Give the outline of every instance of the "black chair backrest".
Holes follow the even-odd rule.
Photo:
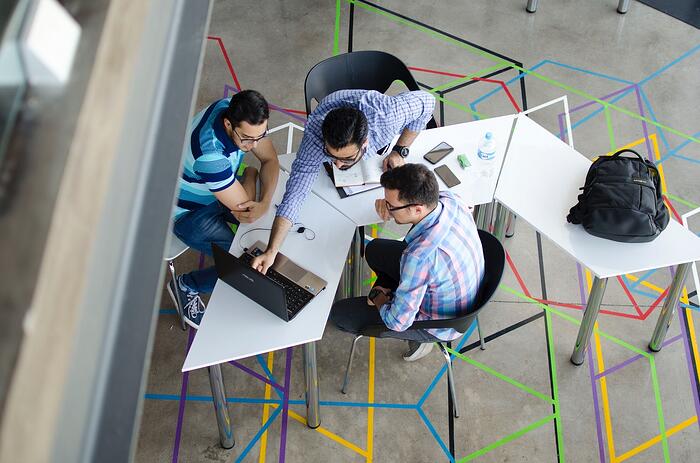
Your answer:
[[[444,328],[451,328],[461,333],[466,332],[485,305],[491,300],[501,281],[505,265],[505,252],[503,246],[495,236],[483,230],[478,231],[483,250],[485,262],[484,276],[479,288],[473,308],[463,316],[450,319],[415,321],[408,330],[421,329]],[[383,324],[364,326],[361,335],[379,337],[382,333],[390,329]]]
[[[418,85],[407,66],[398,58],[388,53],[380,51],[358,51],[334,56],[318,63],[308,73],[305,82],[305,88],[306,110],[307,114],[311,112],[311,101],[315,99],[318,103],[329,94],[342,89],[356,89],[375,90],[382,93],[386,92],[394,81],[399,80],[410,90],[419,90]],[[428,124],[428,128],[433,128],[437,126],[433,117]]]

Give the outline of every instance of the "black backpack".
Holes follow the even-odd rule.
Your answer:
[[[669,222],[669,215],[661,194],[660,177],[656,166],[633,150],[623,149],[610,156],[601,156],[593,162],[587,174],[583,191],[578,197],[578,203],[570,209],[567,219],[569,223],[582,224],[585,230],[592,235],[616,241],[637,243],[651,241],[663,231]],[[636,158],[619,156],[626,151],[635,154]]]

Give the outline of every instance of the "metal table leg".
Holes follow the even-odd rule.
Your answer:
[[[310,428],[314,429],[319,427],[321,423],[319,397],[319,384],[316,357],[316,347],[315,342],[310,342],[303,345],[305,384],[305,396],[307,415],[307,424]]]
[[[221,444],[223,448],[228,449],[234,447],[235,443],[232,427],[228,411],[225,393],[225,388],[220,365],[219,364],[208,367],[210,383],[213,397],[214,408],[218,426]]]
[[[629,8],[630,1],[628,0],[619,0],[617,10],[618,13],[623,14],[627,13],[627,12]]]
[[[590,343],[590,339],[600,309],[600,305],[604,294],[607,282],[607,278],[602,279],[595,277],[593,282],[591,291],[577,337],[576,343],[571,358],[571,362],[576,365],[582,365],[584,362],[584,354]]]
[[[364,227],[357,227],[352,245],[352,296],[357,297],[361,295],[362,291],[362,260],[361,251],[363,236]]]
[[[499,241],[503,241],[505,237],[506,227],[506,219],[508,214],[508,210],[501,204],[497,202],[495,215],[496,215],[493,234]]]
[[[508,215],[507,223],[506,227],[505,236],[506,238],[510,238],[514,236],[515,226],[517,216],[511,212],[509,212]]]
[[[664,340],[673,317],[685,280],[692,263],[685,263],[679,265],[674,276],[656,325],[648,348],[654,352],[660,351]]]
[[[530,13],[535,13],[537,9],[538,1],[539,0],[528,0],[526,8],[526,11]]]

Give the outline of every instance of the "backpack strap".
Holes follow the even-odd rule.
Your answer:
[[[614,155],[609,156],[609,158],[615,158],[626,152],[632,153],[638,157],[642,162],[646,161],[640,154],[633,150],[629,149],[622,149],[613,154]]]

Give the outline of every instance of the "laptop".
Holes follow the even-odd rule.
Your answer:
[[[311,272],[299,266],[281,253],[277,255],[275,262],[265,275],[252,268],[250,264],[255,256],[262,254],[266,248],[265,244],[259,241],[250,248],[246,248],[244,252],[240,257],[236,257],[217,245],[212,244],[212,248],[215,264],[219,279],[226,283],[283,320],[289,322],[317,295],[326,287],[327,282]]]

